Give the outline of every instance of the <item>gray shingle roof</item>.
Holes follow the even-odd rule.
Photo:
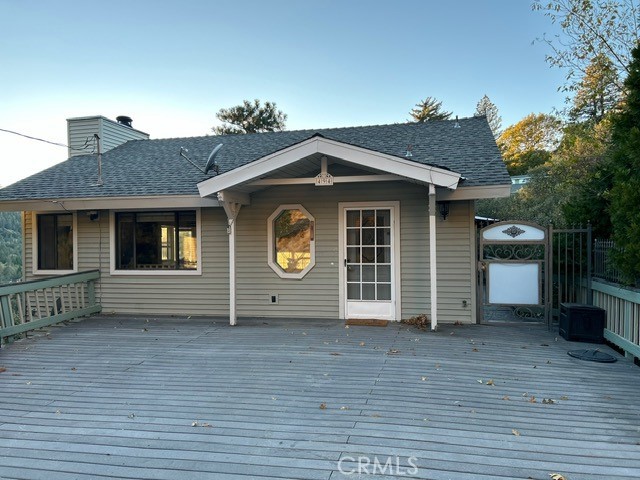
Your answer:
[[[461,186],[510,185],[510,180],[485,117],[459,119],[460,128],[454,128],[455,120],[326,129],[276,132],[242,135],[214,136],[130,141],[103,154],[102,164],[104,185],[99,187],[94,186],[97,176],[97,155],[76,156],[0,190],[0,201],[40,199],[106,197],[158,195],[198,195],[197,184],[214,174],[204,175],[179,156],[180,147],[188,148],[190,159],[203,167],[211,150],[219,143],[225,144],[216,158],[221,174],[319,134],[326,138],[404,158],[408,145],[412,145],[412,161],[448,169],[460,173],[465,179]]]

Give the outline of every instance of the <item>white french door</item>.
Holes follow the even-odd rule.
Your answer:
[[[343,273],[341,276],[342,294],[345,318],[360,318],[396,320],[399,315],[396,309],[396,301],[398,296],[397,251],[398,244],[397,223],[397,204],[370,203],[353,205],[341,204],[341,248]]]

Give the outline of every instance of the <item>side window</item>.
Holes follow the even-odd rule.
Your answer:
[[[74,248],[73,213],[65,213],[63,214],[37,214],[37,270],[74,270]]]
[[[315,218],[301,205],[282,205],[268,218],[268,264],[280,277],[299,279],[304,277],[315,265]]]

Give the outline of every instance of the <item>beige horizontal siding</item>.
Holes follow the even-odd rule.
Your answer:
[[[82,212],[78,212],[78,271],[97,269],[101,270],[101,279],[97,287],[96,292],[105,312],[168,315],[213,315],[227,316],[229,311],[228,238],[226,231],[226,218],[222,208],[203,208],[201,216],[202,220],[202,275],[110,275],[110,260],[109,213],[102,210],[99,221],[93,222]],[[27,243],[26,254],[29,279],[38,278],[32,276],[31,261],[31,213],[27,221]]]
[[[253,194],[251,206],[243,206],[236,221],[237,233],[237,296],[239,316],[339,318],[339,293],[338,202],[400,201],[402,319],[430,311],[428,204],[427,189],[416,185],[400,183],[369,184],[337,185],[330,188],[318,188],[310,186],[291,186],[272,188]],[[158,275],[111,276],[109,272],[109,214],[102,210],[99,221],[93,222],[82,212],[78,213],[79,271],[100,268],[101,280],[97,292],[106,312],[141,314],[205,315],[229,315],[228,236],[226,232],[226,217],[222,208],[202,208],[202,275],[184,276]],[[438,215],[437,232],[439,318],[441,322],[474,322],[473,258],[472,229],[473,202],[452,202],[449,216],[444,222]],[[316,265],[302,280],[282,279],[267,265],[267,220],[280,204],[302,204],[316,219]],[[27,238],[25,251],[27,279],[32,279],[31,214],[27,212],[25,233]],[[272,294],[279,295],[279,304],[270,304]],[[469,306],[462,306],[464,299]]]

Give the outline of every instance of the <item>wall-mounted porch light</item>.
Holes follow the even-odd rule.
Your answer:
[[[450,206],[450,202],[446,201],[441,201],[443,202],[438,202],[438,206],[439,212],[443,220],[447,220],[446,219],[449,214]]]

